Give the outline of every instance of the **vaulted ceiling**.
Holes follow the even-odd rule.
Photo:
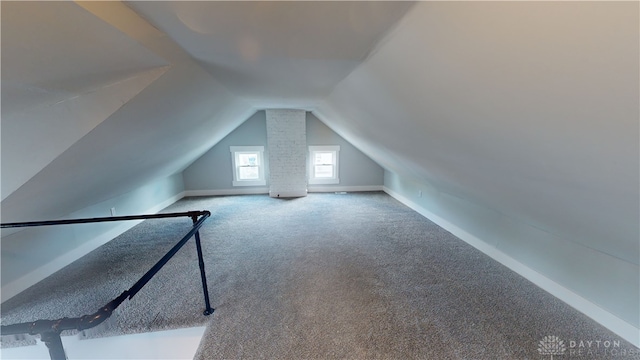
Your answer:
[[[258,109],[288,107],[311,109],[321,100],[366,57],[376,44],[411,7],[412,3],[329,2],[2,2],[2,190],[3,220],[59,217],[78,209],[134,189],[153,179],[181,171]]]
[[[408,2],[128,2],[129,6],[176,42],[206,70],[232,92],[261,107],[296,106],[309,107],[315,100],[323,98],[363,60],[387,31],[405,14],[412,4]]]
[[[144,185],[153,179],[180,172],[257,110],[268,108],[303,108],[314,112],[322,121],[391,172],[409,175],[446,193],[516,218],[543,230],[569,238],[629,262],[638,264],[638,136],[638,4],[597,2],[418,2],[115,2],[2,2],[2,221],[55,218]]]

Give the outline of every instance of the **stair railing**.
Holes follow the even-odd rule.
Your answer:
[[[80,331],[95,327],[105,321],[126,298],[132,299],[179,250],[194,236],[195,239],[205,304],[204,315],[211,315],[214,311],[210,304],[205,268],[199,231],[205,220],[212,214],[208,211],[192,211],[176,213],[107,217],[13,223],[0,224],[0,228],[13,228],[105,222],[183,217],[190,217],[193,223],[192,227],[188,233],[175,245],[147,272],[130,288],[92,314],[76,318],[65,318],[54,320],[38,320],[31,322],[0,326],[0,335],[15,335],[22,334],[39,335],[49,350],[50,358],[54,360],[63,360],[67,359],[60,335],[63,330],[76,330]]]

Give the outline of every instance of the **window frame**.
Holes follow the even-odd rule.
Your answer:
[[[308,184],[312,185],[331,184],[340,184],[339,173],[339,159],[340,145],[327,145],[325,146],[308,146],[309,155],[309,159]],[[334,170],[332,177],[315,177],[315,166],[314,161],[316,152],[331,152],[335,164],[331,164]]]
[[[264,155],[264,146],[230,146],[230,149],[232,161],[232,166],[233,178],[232,185],[235,186],[266,186]],[[240,179],[240,174],[239,155],[248,153],[258,153],[258,158],[256,167],[258,168],[258,179],[246,180]]]

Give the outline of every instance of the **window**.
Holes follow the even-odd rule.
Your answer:
[[[338,163],[340,146],[309,146],[310,161],[309,172],[309,184],[339,184],[338,168],[339,169]]]
[[[233,186],[264,186],[266,183],[264,172],[264,163],[263,158],[264,146],[231,146],[230,150],[232,154],[233,172]]]

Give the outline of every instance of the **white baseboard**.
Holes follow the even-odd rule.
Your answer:
[[[359,186],[347,186],[317,185],[308,185],[308,192],[352,192],[375,191],[383,191],[383,185]]]
[[[184,192],[184,196],[221,196],[238,195],[261,194],[269,194],[269,187],[262,187],[260,188],[239,188],[227,189],[205,190],[188,190]],[[313,185],[309,185],[307,191],[308,192],[350,192],[373,191],[383,191],[383,185],[359,186],[355,186]],[[292,197],[305,196],[305,194],[301,194],[301,192],[288,192],[286,193],[280,192],[281,197]]]
[[[184,192],[184,197],[199,196],[217,196],[240,195],[269,194],[269,189],[265,187],[259,188],[245,188],[229,189],[207,190],[188,190]]]
[[[3,302],[11,298],[61,269],[77,260],[135,226],[144,220],[132,220],[121,223],[110,230],[94,238],[90,239],[80,246],[60,256],[5,285],[0,289],[1,295],[0,301]],[[184,192],[182,192],[142,212],[145,214],[154,214],[174,203],[178,200],[184,197]]]
[[[446,220],[420,206],[408,198],[384,186],[383,191],[402,203],[487,255],[522,276],[536,285],[607,328],[635,346],[640,348],[640,329],[632,325],[585,298],[516,260],[510,256]]]

